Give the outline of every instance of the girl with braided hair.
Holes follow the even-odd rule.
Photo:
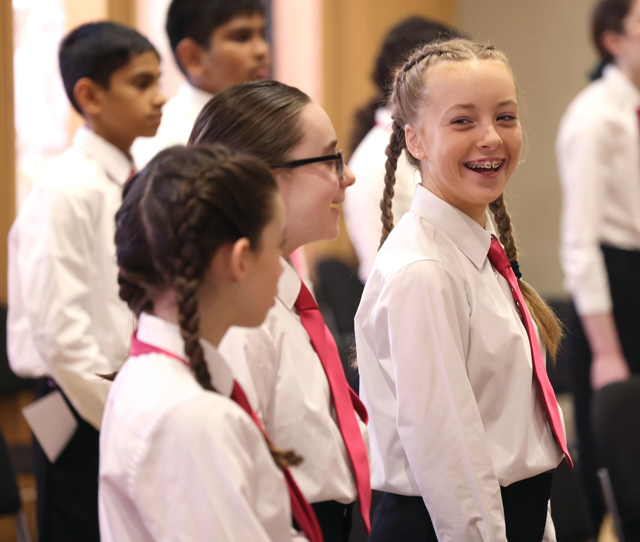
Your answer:
[[[282,268],[279,260],[283,239],[283,203],[271,171],[255,158],[234,156],[222,147],[183,148],[173,147],[158,154],[125,188],[123,203],[116,216],[116,253],[119,270],[120,296],[138,316],[138,327],[132,339],[130,356],[114,379],[101,425],[99,506],[102,541],[207,540],[233,541],[242,540],[261,541],[308,540],[291,528],[292,513],[311,541],[323,540],[311,508],[302,498],[286,467],[301,460],[294,452],[276,449],[266,436],[231,371],[215,348],[230,325],[258,326],[273,303]]]
[[[225,89],[209,101],[196,121],[189,144],[223,144],[237,152],[257,157],[271,166],[285,203],[286,239],[283,246],[283,269],[275,305],[259,328],[233,327],[225,336],[219,349],[236,371],[252,405],[263,421],[275,444],[299,453],[306,461],[291,469],[302,491],[314,508],[326,541],[347,542],[350,533],[353,503],[358,498],[360,511],[367,527],[369,522],[370,480],[366,428],[366,411],[347,383],[335,343],[310,292],[288,258],[298,248],[310,242],[335,238],[338,234],[339,212],[335,205],[343,201],[345,191],[355,180],[349,168],[343,165],[333,126],[325,111],[300,90],[274,81],[244,83]]]
[[[374,516],[371,541],[412,540],[469,541],[528,541],[555,540],[555,533],[548,509],[552,472],[567,452],[562,417],[547,377],[544,356],[546,350],[554,357],[561,331],[555,316],[530,286],[518,278],[516,243],[503,192],[519,160],[522,143],[515,80],[504,55],[492,47],[458,39],[424,46],[416,50],[396,73],[390,103],[394,125],[387,151],[385,188],[381,204],[383,229],[380,247],[356,316],[356,336],[361,396],[369,411],[372,457],[372,487],[385,492]],[[396,166],[403,150],[421,176],[410,210],[394,228],[392,207]]]

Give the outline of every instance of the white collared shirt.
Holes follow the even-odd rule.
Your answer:
[[[554,439],[533,373],[529,340],[506,280],[493,269],[487,256],[494,229],[488,217],[486,229],[420,185],[416,189],[411,211],[402,218],[379,252],[364,291],[355,320],[361,396],[369,412],[373,488],[402,495],[422,496],[432,519],[439,540],[470,541],[505,541],[506,537],[500,487],[555,469],[563,456]],[[553,523],[548,516],[546,540],[554,540]]]
[[[391,133],[391,111],[387,108],[379,108],[375,114],[375,125],[360,143],[349,161],[349,166],[356,178],[356,183],[346,191],[343,205],[345,222],[349,237],[354,247],[359,263],[358,276],[364,284],[370,272],[380,243],[382,228],[380,202],[383,195],[386,157],[385,152]],[[398,160],[394,190],[393,206],[394,224],[410,209],[415,187],[421,180],[419,172],[411,166],[404,151]]]
[[[262,434],[250,417],[229,397],[233,386],[232,372],[209,342],[201,340],[215,392],[204,390],[197,382],[189,367],[175,358],[162,353],[152,353],[129,358],[118,374],[108,397],[100,438],[100,466],[99,507],[101,539],[106,542],[138,542],[166,540],[268,541],[301,540],[292,531],[289,495],[283,475],[274,462]],[[138,340],[184,358],[184,344],[177,325],[143,313],[138,326]]]
[[[49,375],[60,386],[82,418],[99,429],[105,401],[110,384],[96,376],[116,370],[127,356],[134,319],[126,304],[119,298],[115,254],[115,214],[120,207],[122,188],[131,173],[132,164],[122,152],[87,128],[80,127],[70,147],[49,166],[38,180],[25,202],[9,233],[8,322],[8,353],[12,370],[20,376],[36,378]]]
[[[132,147],[132,154],[137,167],[141,169],[160,151],[174,145],[186,145],[197,117],[204,106],[214,95],[192,86],[188,81],[184,81],[174,96],[166,102],[162,109],[162,121],[154,137],[138,137]]]
[[[263,325],[257,328],[232,327],[224,337],[219,347],[220,352],[228,361],[254,409],[260,415],[270,436],[279,448],[295,450],[303,459],[303,463],[290,469],[307,500],[312,503],[335,500],[345,504],[353,502],[357,495],[351,464],[336,420],[328,381],[321,362],[314,349],[294,305],[301,287],[300,277],[289,263],[282,259],[283,272],[280,278],[275,306],[270,310]],[[368,446],[366,427],[358,418],[365,442]]]
[[[603,77],[589,85],[578,94],[565,113],[561,122],[556,145],[556,149],[563,194],[560,255],[565,276],[565,287],[570,293],[580,315],[600,314],[610,312],[612,308],[608,277],[600,245],[604,244],[627,250],[640,250],[640,144],[637,109],[640,105],[640,92],[626,76],[613,64],[605,68]]]

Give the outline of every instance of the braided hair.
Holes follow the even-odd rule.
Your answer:
[[[168,288],[176,289],[180,333],[184,342],[184,351],[196,379],[202,388],[215,392],[200,340],[200,321],[198,303],[198,289],[214,255],[223,244],[247,237],[253,250],[259,249],[262,230],[272,218],[277,187],[275,179],[266,165],[256,158],[245,156],[236,156],[222,146],[181,147],[177,146],[160,152],[125,188],[122,205],[116,216],[116,253],[119,269],[120,296],[138,316],[141,311],[153,311],[153,295]],[[282,467],[301,461],[295,453],[276,449],[268,443],[277,464]]]
[[[394,194],[395,176],[398,158],[407,147],[405,137],[405,126],[417,124],[424,104],[429,98],[427,77],[428,67],[440,62],[459,62],[475,60],[489,60],[501,62],[511,72],[508,62],[504,54],[491,45],[485,45],[462,39],[456,39],[447,41],[432,43],[416,49],[409,57],[404,65],[396,71],[390,100],[393,122],[392,134],[386,150],[385,185],[383,196],[380,203],[382,227],[381,248],[393,228],[392,198]],[[523,295],[531,314],[541,333],[543,342],[554,361],[562,334],[562,327],[556,315],[531,287],[519,277],[518,281]],[[488,206],[494,216],[500,240],[510,261],[515,262],[514,267],[517,268],[517,254],[514,232],[503,194]],[[420,170],[420,161],[407,151],[406,154],[410,164],[416,169]]]

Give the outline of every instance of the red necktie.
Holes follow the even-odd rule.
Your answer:
[[[519,287],[517,280],[510,263],[499,241],[494,237],[492,239],[488,255],[490,261],[493,266],[507,281],[511,289],[513,297],[520,311],[529,339],[533,362],[534,371],[544,403],[550,425],[559,446],[566,458],[569,464],[573,469],[573,463],[568,450],[556,397],[547,375],[546,366],[530,314]]]
[[[367,450],[361,434],[354,410],[356,410],[365,424],[368,418],[366,409],[358,397],[348,385],[335,342],[325,323],[313,297],[302,281],[300,292],[296,301],[295,306],[299,312],[302,323],[308,334],[325,371],[331,391],[339,428],[352,464],[362,517],[368,533],[370,533],[370,518],[371,490],[369,464]]]
[[[290,496],[292,514],[300,528],[306,535],[311,542],[323,542],[323,535],[314,511],[300,490],[288,469],[284,469],[283,472]],[[160,353],[173,358],[190,367],[189,363],[183,358],[158,347],[143,342],[138,339],[136,330],[132,337],[129,356],[137,356],[152,353]],[[252,409],[244,392],[238,382],[234,380],[231,399],[239,405],[251,418],[271,444],[270,439],[258,417]]]

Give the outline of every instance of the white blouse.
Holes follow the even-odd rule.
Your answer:
[[[578,314],[585,315],[606,313],[612,311],[612,305],[608,277],[600,245],[604,244],[627,250],[640,250],[640,146],[638,110],[640,106],[640,90],[613,64],[605,68],[603,77],[589,85],[578,94],[565,113],[561,122],[556,146],[560,177],[563,190],[560,255],[565,277],[565,286],[574,300]]]
[[[116,371],[126,358],[134,322],[133,314],[119,297],[115,251],[115,215],[122,202],[122,189],[131,172],[132,164],[126,155],[109,142],[85,127],[79,127],[69,148],[53,161],[37,181],[25,202],[9,233],[7,348],[12,371],[21,376],[35,378],[49,376],[55,380],[82,418],[99,430],[110,383],[95,376]]]
[[[552,433],[533,372],[529,340],[506,280],[493,269],[487,256],[494,227],[487,218],[485,230],[473,220],[419,185],[416,190],[410,212],[403,217],[379,252],[363,294],[355,322],[361,396],[369,412],[373,489],[405,495],[422,496],[432,519],[439,540],[470,541],[506,540],[504,517],[500,488],[555,468],[563,457]],[[552,521],[549,515],[545,540],[555,539]]]
[[[197,541],[268,541],[305,540],[292,531],[289,494],[282,473],[275,465],[262,434],[248,415],[229,397],[234,382],[231,371],[210,344],[202,340],[216,393],[204,390],[197,382],[189,367],[172,357],[157,352],[129,358],[118,374],[109,394],[100,435],[100,466],[99,511],[101,539],[106,542],[133,542],[182,540]],[[141,314],[138,339],[184,358],[183,342],[177,326],[148,314]]]
[[[314,349],[294,305],[300,290],[301,280],[294,268],[282,259],[283,272],[280,278],[275,306],[269,312],[263,325],[257,328],[232,327],[223,338],[219,350],[232,367],[252,406],[264,422],[266,430],[278,447],[296,451],[303,459],[303,463],[290,469],[301,490],[310,503],[333,500],[346,504],[356,501],[357,492],[349,458],[335,416],[329,384],[321,362]],[[365,442],[368,446],[366,425],[358,418]]]

